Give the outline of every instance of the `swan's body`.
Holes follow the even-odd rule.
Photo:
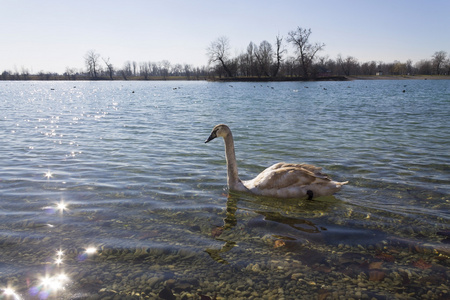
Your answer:
[[[331,195],[339,191],[343,185],[349,182],[337,182],[332,180],[325,174],[320,172],[322,168],[307,164],[299,164],[277,163],[266,169],[253,179],[246,181],[239,180],[237,165],[235,156],[234,141],[231,131],[227,125],[219,124],[214,127],[209,137],[205,142],[206,143],[217,137],[223,137],[225,143],[225,147],[227,166],[227,180],[228,188],[233,191],[249,192],[257,195],[281,198],[310,198]]]

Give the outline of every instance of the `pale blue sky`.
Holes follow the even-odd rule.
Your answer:
[[[168,60],[172,63],[188,63],[196,66],[207,65],[206,49],[212,41],[221,36],[228,36],[234,56],[245,50],[250,41],[259,44],[263,39],[273,43],[277,34],[287,37],[288,32],[299,27],[312,29],[311,41],[326,43],[325,49],[318,55],[335,59],[338,54],[354,56],[361,62],[372,60],[386,62],[428,59],[437,51],[443,50],[450,54],[450,0],[444,0],[326,0],[314,1],[292,0],[280,1],[250,0],[191,0],[187,1],[171,0],[120,0],[78,0],[74,1],[54,0],[0,0],[0,71],[26,68],[33,73],[48,71],[63,73],[67,67],[84,68],[83,56],[91,48],[110,60],[116,68],[121,68],[126,60],[139,62]],[[289,54],[293,55],[291,48],[287,47]]]

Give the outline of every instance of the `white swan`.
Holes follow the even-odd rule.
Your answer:
[[[227,167],[227,180],[228,188],[233,191],[249,192],[257,195],[281,198],[310,198],[331,195],[339,191],[343,185],[349,182],[337,182],[332,180],[325,174],[320,172],[322,168],[307,164],[297,164],[277,163],[266,169],[253,179],[246,181],[241,181],[238,176],[238,170],[235,155],[234,141],[231,131],[227,125],[223,124],[219,124],[214,127],[209,137],[205,142],[206,143],[218,137],[223,137],[225,144],[225,148]]]

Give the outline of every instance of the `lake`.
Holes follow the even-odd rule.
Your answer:
[[[229,83],[177,81],[149,82],[0,82],[0,299],[215,299],[424,299],[448,299],[450,292],[449,278],[450,232],[450,82],[446,80],[381,80],[375,81],[323,82]],[[240,177],[248,180],[275,162],[308,163],[320,166],[336,181],[350,181],[341,191],[333,196],[307,200],[281,200],[227,192],[224,142],[220,139],[204,144],[214,125],[225,122],[233,131]]]

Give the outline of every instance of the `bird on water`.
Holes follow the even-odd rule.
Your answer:
[[[215,126],[205,143],[207,143],[218,137],[223,137],[225,144],[225,149],[227,168],[227,183],[228,187],[231,191],[248,192],[256,195],[280,198],[305,198],[309,199],[331,195],[339,191],[349,181],[341,182],[333,181],[328,175],[321,172],[322,168],[307,164],[276,163],[263,171],[253,179],[245,181],[239,179],[233,137],[230,128],[224,124],[220,124]]]

